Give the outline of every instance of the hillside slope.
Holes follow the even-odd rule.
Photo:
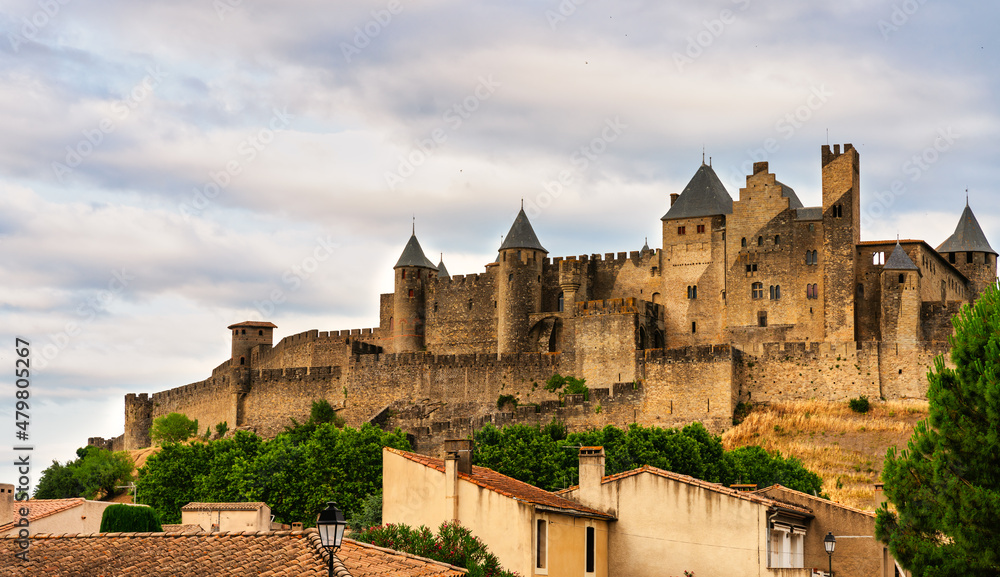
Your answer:
[[[801,401],[756,406],[741,424],[723,434],[722,439],[726,449],[749,445],[761,445],[766,449],[799,458],[807,468],[816,472],[824,479],[823,491],[834,501],[862,509],[873,510],[876,506],[874,484],[879,478],[887,449],[892,445],[904,449],[917,421],[926,418],[928,411],[927,401],[897,401],[872,403],[868,414],[853,413],[846,402]]]

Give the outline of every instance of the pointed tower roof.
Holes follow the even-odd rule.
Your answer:
[[[985,252],[993,254],[998,254],[991,247],[982,229],[967,202],[966,206],[962,214],[954,233],[936,249],[940,253],[965,252]]]
[[[644,251],[649,251],[651,250],[648,245],[648,238],[645,238],[644,240],[644,244],[641,250],[641,251],[646,252]]]
[[[439,264],[437,265],[438,273],[438,278],[447,278],[451,276],[445,266],[443,262],[443,253],[441,253]]]
[[[661,220],[732,214],[733,200],[712,167],[703,163],[698,169],[679,196]]]
[[[524,211],[522,206],[509,231],[505,237],[499,250],[510,249],[522,249],[537,250],[548,253],[546,249],[542,247]]]
[[[437,267],[430,261],[426,257],[414,233],[411,236],[394,268],[407,267],[422,267],[437,270]]]
[[[918,270],[918,268],[913,262],[897,240],[897,244],[883,266],[883,270]]]

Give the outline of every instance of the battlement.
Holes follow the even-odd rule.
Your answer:
[[[660,249],[656,249],[645,253],[641,251],[635,251],[623,252],[586,255],[558,257],[545,258],[542,262],[545,267],[553,266],[558,268],[560,262],[565,261],[579,261],[580,263],[595,262],[615,263],[622,264],[629,260],[636,262],[651,258],[657,254]]]
[[[322,367],[299,367],[293,368],[259,369],[253,371],[253,376],[255,380],[264,381],[274,381],[286,379],[313,380],[327,380],[332,378],[339,379],[342,373],[342,367],[338,366],[324,366]]]
[[[606,299],[580,302],[576,303],[576,312],[577,316],[587,316],[609,314],[645,314],[646,310],[641,304],[645,302],[633,297],[628,298]]]
[[[824,167],[835,159],[848,152],[854,150],[853,144],[848,143],[843,145],[843,152],[841,152],[841,145],[837,144],[833,145],[832,152],[830,145],[822,145],[822,166]]]
[[[364,355],[352,356],[350,362],[354,364],[367,365],[420,365],[442,367],[482,367],[527,366],[552,367],[558,366],[565,354],[561,353],[541,353],[537,352],[505,353],[498,354],[490,353],[459,354],[451,355],[436,355],[425,352],[411,352],[409,353],[392,353],[377,355]]]
[[[716,344],[714,345],[704,345],[692,346],[669,349],[651,349],[636,351],[637,358],[649,362],[675,363],[684,362],[709,362],[721,359],[730,359],[735,352],[729,344]]]
[[[448,277],[436,277],[431,281],[439,285],[444,285],[443,288],[453,287],[467,285],[475,285],[486,280],[486,273],[479,273],[477,274],[455,275]]]

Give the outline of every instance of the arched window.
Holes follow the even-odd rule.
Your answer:
[[[513,278],[513,274],[512,273],[508,275],[508,282],[512,282]]]
[[[763,292],[763,284],[760,282],[756,282],[752,284],[752,299],[759,299],[763,298],[764,293]]]
[[[663,333],[660,331],[656,331],[654,334],[654,348],[664,348],[664,342]]]
[[[263,336],[263,331],[262,329],[258,331],[258,336]]]
[[[564,294],[565,293],[561,292],[558,294],[557,307],[558,312],[564,312]]]
[[[746,247],[747,245],[747,241],[745,237],[744,236],[741,240],[741,245],[742,247]]]
[[[406,273],[405,269],[401,271],[401,278],[404,279],[406,278]]]
[[[687,298],[690,299],[696,299],[697,297],[697,286],[688,286],[687,289]]]
[[[906,278],[906,274],[904,273],[900,273],[899,276],[899,283],[905,283]]]
[[[759,236],[757,240],[757,244],[758,246],[762,246],[763,242],[763,237],[761,236]]]
[[[646,349],[647,339],[646,331],[644,327],[639,327],[639,338],[638,349]]]
[[[412,298],[414,297],[414,291],[413,289],[409,289],[408,294],[409,297]]]
[[[245,357],[242,357],[241,355],[240,361],[240,365],[245,365]]]
[[[241,334],[244,335],[246,334],[246,329],[241,329]]]

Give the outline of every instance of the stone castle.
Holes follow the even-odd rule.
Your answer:
[[[556,417],[572,428],[633,423],[671,427],[698,420],[717,432],[729,426],[737,404],[799,399],[924,398],[926,373],[934,357],[947,352],[951,316],[997,279],[997,257],[967,203],[954,234],[935,249],[922,240],[860,241],[859,153],[851,144],[822,147],[822,206],[804,207],[793,189],[777,180],[766,162],[757,162],[735,202],[710,166],[703,163],[680,194],[672,194],[662,222],[662,248],[638,251],[550,258],[522,209],[503,240],[496,259],[479,274],[450,276],[442,262],[434,266],[412,234],[394,268],[395,291],[381,296],[379,327],[325,332],[311,330],[273,342],[274,323],[251,320],[232,325],[232,354],[206,380],[158,393],[125,396],[125,434],[113,439],[92,438],[89,442],[120,450],[150,446],[149,427],[155,417],[179,411],[207,426],[223,422],[271,437],[295,419],[306,420],[313,400],[327,399],[352,426],[367,422],[407,430],[419,451],[432,452],[444,437],[465,434],[485,423],[546,422]],[[585,378],[590,394],[559,397],[541,386],[554,373]],[[502,395],[517,402],[497,403]]]

